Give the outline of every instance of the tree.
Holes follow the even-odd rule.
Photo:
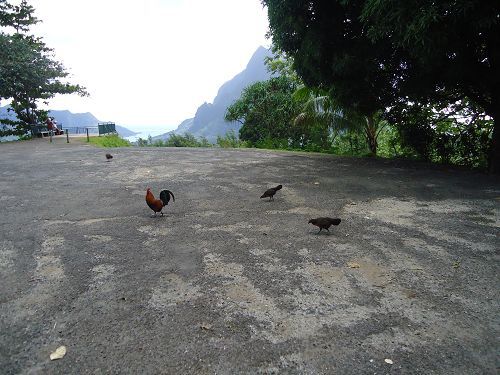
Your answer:
[[[294,82],[298,86],[303,85],[303,83],[297,74],[294,68],[293,59],[275,45],[273,45],[271,49],[273,54],[270,56],[265,57],[265,65],[267,66],[267,70],[274,76],[278,76],[285,77],[290,80]]]
[[[378,147],[378,139],[380,134],[388,123],[381,116],[382,112],[378,111],[370,116],[362,116],[356,111],[349,108],[343,108],[330,96],[320,90],[315,90],[304,86],[294,94],[296,99],[302,98],[306,100],[303,108],[303,112],[298,115],[293,124],[302,124],[306,125],[319,124],[322,128],[326,128],[329,134],[338,135],[340,131],[352,131],[358,133],[363,134],[368,148],[372,155],[376,155]]]
[[[365,29],[359,18],[362,8],[361,1],[337,1],[263,0],[262,3],[267,6],[270,26],[270,34],[277,47],[293,58],[295,70],[307,86],[325,90],[339,106],[347,110],[356,112],[365,117],[366,125],[366,135],[370,149],[374,155],[377,149],[376,135],[379,130],[377,114],[393,100],[392,79],[383,68],[399,57],[390,54],[389,45],[383,41],[374,42],[367,38]]]
[[[304,93],[308,88],[304,86],[300,88],[294,94],[295,98],[308,95],[300,99],[306,100],[302,107],[302,111],[293,119],[293,126],[292,131],[295,133],[293,138],[298,143],[295,147],[308,148],[318,145],[320,149],[324,150],[328,149],[331,143],[337,135],[336,113],[330,109],[329,96],[316,96],[312,93]]]
[[[270,72],[274,74],[287,77],[296,82],[299,89],[293,94],[297,102],[304,102],[302,112],[293,120],[292,137],[293,146],[302,148],[309,143],[314,148],[325,150],[329,147],[328,143],[334,141],[340,130],[345,131],[349,129],[355,132],[360,132],[364,134],[368,148],[374,156],[377,152],[378,142],[378,136],[383,129],[385,122],[381,122],[379,112],[364,117],[351,108],[342,107],[326,90],[306,86],[298,76],[294,68],[294,59],[273,44],[273,57],[265,60]]]
[[[472,105],[480,106],[487,115],[494,119],[490,158],[490,171],[500,174],[500,2],[473,0],[418,1],[366,0],[362,15],[363,22],[367,25],[368,33],[372,41],[386,40],[390,42],[392,50],[406,56],[404,64],[391,68],[404,77],[395,88],[400,98],[406,97],[426,104],[434,102],[452,104],[458,101],[470,101]]]
[[[19,5],[15,6],[4,0],[0,0],[0,26],[7,28],[13,28],[15,32],[11,35],[0,31],[0,99],[11,99],[11,106],[17,117],[17,121],[5,120],[0,121],[9,126],[0,130],[0,135],[7,135],[11,134],[20,135],[27,134],[32,125],[44,120],[47,115],[47,111],[38,109],[40,101],[44,102],[58,94],[64,94],[77,93],[81,95],[87,95],[85,88],[64,81],[68,74],[62,64],[54,59],[52,50],[46,46],[41,39],[27,34],[31,25],[39,22],[33,14],[34,8],[30,6],[23,0]]]
[[[490,170],[500,174],[500,48],[500,3],[478,0],[445,0],[441,1],[423,0],[398,1],[394,0],[313,0],[305,2],[298,0],[261,0],[267,8],[273,42],[282,50],[294,58],[294,65],[299,75],[307,85],[329,90],[333,98],[344,107],[354,109],[366,116],[370,127],[375,113],[396,106],[415,103],[442,106],[460,101],[468,101],[481,107],[483,111],[494,119],[494,128],[491,143]]]
[[[333,143],[335,139],[341,132],[349,130],[357,131],[363,129],[364,118],[355,112],[351,112],[340,107],[334,101],[327,93],[309,88],[306,86],[301,86],[294,94],[294,98],[298,101],[304,103],[302,106],[302,112],[298,114],[293,123],[295,127],[301,127],[300,131],[304,136],[304,140],[308,139],[313,143],[320,145],[324,149],[329,148],[328,142]]]
[[[32,6],[28,4],[27,0],[23,0],[17,5],[12,4],[4,0],[0,0],[0,24],[4,27],[10,27],[14,29],[16,33],[27,33],[30,26],[40,22],[34,15],[35,10]]]
[[[399,131],[402,146],[409,148],[420,157],[428,160],[482,168],[487,167],[488,141],[491,137],[493,126],[492,120],[478,106],[466,101],[459,101],[452,105],[448,104],[443,108],[433,105],[423,105],[419,103],[405,103],[402,107],[390,112],[390,116],[396,113]]]
[[[225,121],[235,121],[239,122],[243,125],[240,129],[240,139],[255,144],[266,139],[272,139],[278,142],[284,142],[288,143],[289,133],[289,126],[291,121],[298,112],[299,106],[292,97],[292,95],[296,88],[296,82],[285,76],[271,78],[270,80],[258,82],[251,85],[244,89],[240,98],[227,108],[225,116]]]

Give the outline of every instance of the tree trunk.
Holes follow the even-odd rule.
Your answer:
[[[377,143],[377,125],[375,122],[373,114],[372,115],[366,116],[366,121],[365,132],[367,140],[368,145],[371,153],[374,157],[375,155],[376,157],[378,144]]]

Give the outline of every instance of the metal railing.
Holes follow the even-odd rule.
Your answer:
[[[75,127],[65,127],[63,128],[62,124],[58,124],[58,128],[63,131],[66,136],[69,144],[69,134],[78,135],[82,134],[87,136],[87,141],[89,141],[90,134],[96,134],[101,135],[117,133],[115,123],[111,122],[106,122],[102,123],[98,123],[97,126]],[[55,133],[51,130],[49,131],[46,125],[38,124],[40,125],[34,125],[31,127],[32,137],[40,137],[49,136],[52,143],[52,137]]]
[[[98,127],[96,126],[92,126],[88,127],[65,127],[64,130],[69,132],[69,134],[86,134],[88,133],[93,134],[97,134],[98,132]]]

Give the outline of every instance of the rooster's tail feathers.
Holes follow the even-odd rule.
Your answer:
[[[170,195],[175,203],[175,198],[173,193],[169,190],[162,190],[160,193],[160,198],[164,205],[168,205],[168,204],[170,200]]]

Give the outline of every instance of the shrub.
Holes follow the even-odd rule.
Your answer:
[[[226,133],[224,137],[220,136],[217,136],[217,138],[216,142],[219,147],[224,148],[237,148],[242,147],[242,145],[236,134],[234,130],[231,130]]]
[[[113,135],[107,135],[96,137],[90,137],[89,142],[99,147],[128,147],[132,145],[129,141],[122,138],[119,135],[115,134],[111,134]]]

